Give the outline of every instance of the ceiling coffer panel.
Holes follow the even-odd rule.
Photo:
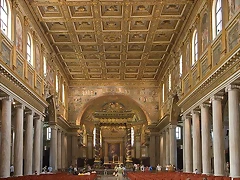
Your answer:
[[[147,1],[127,0],[101,0],[97,1],[87,0],[66,0],[62,1],[56,0],[47,1],[39,0],[30,0],[29,6],[36,15],[36,19],[40,24],[45,32],[54,50],[65,69],[70,80],[90,80],[94,79],[103,80],[137,80],[152,81],[157,79],[163,68],[164,63],[168,58],[182,27],[187,20],[188,15],[197,0],[164,0],[160,1],[152,0]]]

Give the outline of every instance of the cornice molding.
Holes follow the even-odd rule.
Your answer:
[[[0,89],[18,101],[23,104],[30,109],[31,109],[39,114],[43,115],[43,111],[48,105],[48,103],[42,98],[29,88],[20,81],[15,75],[11,74],[9,70],[5,67],[2,66],[2,64],[0,64],[0,73],[2,74],[0,78],[1,78],[0,85]],[[20,92],[18,91],[19,89],[20,91]]]

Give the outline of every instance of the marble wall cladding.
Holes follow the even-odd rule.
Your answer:
[[[2,58],[5,63],[9,66],[10,66],[10,55],[11,51],[3,42],[2,44]]]
[[[38,79],[36,82],[36,91],[39,93],[37,94],[41,94],[41,83]]]
[[[222,50],[220,42],[213,50],[212,61],[213,59],[213,65],[219,64],[217,63],[220,61],[221,53],[221,48]]]
[[[158,93],[157,88],[153,87],[152,88],[148,88],[128,87],[130,88],[118,86],[120,87],[115,87],[111,86],[107,87],[103,87],[97,86],[99,87],[86,87],[88,88],[80,87],[70,87],[69,90],[68,102],[69,106],[68,110],[69,114],[69,120],[72,121],[76,121],[79,115],[79,113],[83,111],[85,106],[92,101],[99,97],[109,95],[124,95],[129,98],[130,98],[138,104],[142,109],[144,111],[148,114],[149,118],[153,121],[158,119],[158,109],[159,111],[158,102]]]
[[[240,27],[240,21],[239,19],[238,23],[235,24],[231,29],[228,34],[228,47],[229,49],[227,50],[231,51],[239,42],[240,38],[239,39]]]
[[[206,74],[208,70],[208,61],[209,60],[205,59],[201,62],[201,74],[203,78]]]
[[[189,90],[189,78],[186,78],[184,81],[184,94],[186,94]]]
[[[23,77],[23,74],[24,70],[23,72],[24,63],[19,59],[17,59],[16,62],[16,70],[17,74],[21,77]]]
[[[31,87],[33,86],[34,79],[33,78],[33,73],[30,71],[28,71],[28,82]]]

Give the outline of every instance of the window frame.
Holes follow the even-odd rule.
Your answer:
[[[221,32],[223,27],[222,22],[223,24],[223,13],[222,0],[214,0],[212,8],[212,29],[213,39],[215,39]],[[219,30],[218,32],[218,27],[220,27]],[[218,22],[218,17],[220,18]],[[220,16],[219,14],[220,12]],[[218,6],[219,5],[221,6]]]
[[[65,86],[63,82],[62,84],[62,103],[64,106],[65,102]]]
[[[43,58],[43,76],[46,77],[47,75],[47,63],[45,55]]]
[[[181,128],[182,127],[178,126],[176,128],[176,138],[177,140],[181,140]]]
[[[165,100],[165,94],[164,90],[165,92],[164,82],[162,85],[162,101],[164,104]]]
[[[56,75],[56,79],[54,80],[56,80],[55,87],[56,85],[55,89],[58,94],[59,90],[59,81],[57,73]]]
[[[51,140],[51,127],[47,127],[47,140]]]
[[[171,78],[172,80],[171,73],[169,73],[168,82],[168,87],[169,85],[168,90],[171,91],[172,87],[172,85],[171,80],[172,82]]]
[[[199,54],[198,49],[198,33],[196,28],[193,33],[192,42],[192,67],[198,60],[198,52]]]
[[[27,62],[33,66],[33,56],[32,58],[33,53],[32,50],[33,50],[32,46],[33,48],[32,39],[32,38],[30,34],[31,33],[27,33],[27,37],[26,52],[26,56]]]
[[[183,68],[182,55],[180,55],[179,64],[179,76],[181,77],[183,73]]]
[[[10,6],[8,0],[1,0],[0,5],[0,14],[1,20],[0,18],[1,28],[0,26],[2,33],[3,31],[3,34],[7,36],[10,40],[11,38],[11,11]],[[6,19],[4,20],[1,18],[3,17],[2,14],[4,12],[6,16]],[[4,30],[2,26],[4,23],[6,30]]]

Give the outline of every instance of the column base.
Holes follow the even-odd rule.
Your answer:
[[[94,168],[96,169],[100,169],[101,167],[101,162],[99,161],[94,161]]]
[[[133,162],[126,162],[125,166],[126,164],[126,169],[132,169],[133,167]]]
[[[240,176],[236,176],[232,175],[234,176],[229,175],[229,177],[234,178],[240,178]]]
[[[214,174],[214,176],[224,176],[224,174]]]

